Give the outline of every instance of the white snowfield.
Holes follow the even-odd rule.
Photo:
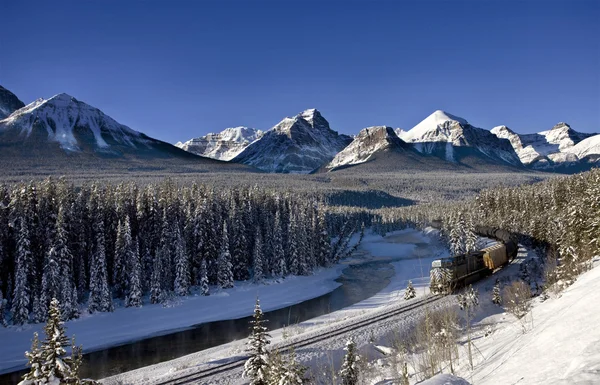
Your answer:
[[[576,282],[557,297],[551,298],[543,302],[535,299],[533,309],[525,318],[525,334],[520,322],[512,316],[502,313],[487,317],[478,322],[479,326],[491,325],[494,330],[490,336],[476,339],[475,343],[481,354],[476,354],[475,369],[472,375],[465,371],[458,374],[478,385],[515,384],[523,385],[527,384],[562,385],[572,384],[585,385],[600,384],[600,273],[600,260],[596,260],[596,267],[580,276]]]
[[[359,321],[408,303],[403,297],[408,281],[412,280],[418,298],[429,293],[429,269],[432,260],[445,256],[449,253],[437,240],[437,231],[431,229],[424,233],[413,229],[392,232],[386,237],[368,233],[355,256],[345,263],[357,263],[373,260],[391,261],[396,273],[386,288],[374,296],[347,308],[282,329],[271,331],[272,346],[304,338],[331,330],[335,330],[342,326]],[[215,365],[245,354],[245,340],[229,343],[166,362],[143,368],[105,379],[104,384],[150,384],[176,377]],[[309,364],[325,359],[329,352],[335,352],[337,361],[341,356],[347,339],[343,337],[320,343],[312,348],[300,349],[296,352],[300,360]],[[399,324],[397,318],[377,325],[371,330],[362,330],[354,336],[359,346],[369,344],[369,336],[387,334]],[[207,383],[214,384],[244,384],[240,371],[230,373],[209,379]],[[401,314],[402,322],[412,322],[418,318]]]

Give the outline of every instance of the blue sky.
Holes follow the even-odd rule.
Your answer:
[[[410,128],[438,108],[462,117],[485,129],[502,124],[524,133],[548,129],[561,120],[569,123],[576,131],[600,132],[600,1],[333,1],[179,1],[102,1],[68,2],[2,1],[0,5],[0,83],[17,94],[26,103],[64,91],[100,109],[122,123],[170,143],[239,125],[268,129],[284,118],[308,108],[318,108],[335,130],[353,134],[366,126],[377,125]]]

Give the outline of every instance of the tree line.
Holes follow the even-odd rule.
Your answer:
[[[0,186],[0,320],[4,325],[46,321],[51,298],[58,299],[63,320],[75,318],[82,309],[91,313],[112,311],[116,301],[126,306],[141,306],[143,302],[161,303],[176,295],[181,296],[188,294],[192,287],[198,287],[201,294],[209,296],[211,287],[230,288],[238,281],[311,274],[315,268],[334,263],[352,250],[349,238],[360,229],[360,216],[328,212],[328,208],[318,196],[281,191],[262,191],[258,187],[238,188],[218,188],[196,184],[181,186],[171,180],[140,186],[133,183],[108,184],[90,183],[77,187],[62,179],[48,179],[43,181]]]

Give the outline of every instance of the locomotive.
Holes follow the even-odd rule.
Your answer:
[[[493,273],[494,270],[507,264],[516,257],[518,250],[518,244],[516,238],[505,230],[487,227],[477,227],[476,232],[478,235],[494,239],[498,241],[498,243],[480,250],[468,253],[440,259],[433,261],[430,273],[430,291],[435,294],[445,293],[449,293],[467,285]]]

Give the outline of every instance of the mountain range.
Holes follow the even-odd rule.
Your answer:
[[[598,165],[600,161],[600,135],[576,132],[567,123],[559,123],[551,129],[534,134],[518,134],[505,126],[494,127],[491,131],[473,126],[465,119],[440,110],[434,112],[410,130],[394,129],[388,126],[376,126],[363,129],[354,137],[341,134],[331,128],[328,122],[317,109],[308,109],[292,117],[286,117],[269,130],[263,131],[246,127],[229,128],[219,133],[213,133],[173,145],[150,137],[121,124],[98,109],[63,93],[25,105],[11,92],[0,86],[0,158],[77,159],[90,158],[97,160],[138,160],[148,161],[162,159],[215,166],[215,170],[230,168],[238,163],[237,170],[289,173],[334,172],[344,169],[380,171],[462,169],[475,171],[496,168],[515,170],[574,171]]]

